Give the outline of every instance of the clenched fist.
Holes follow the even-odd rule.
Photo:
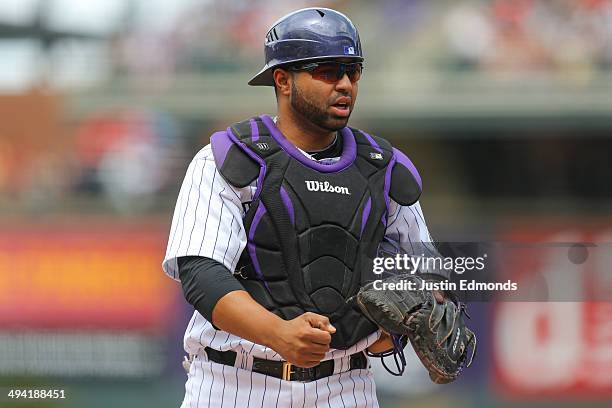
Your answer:
[[[309,312],[307,312],[289,321],[281,320],[271,328],[270,347],[281,355],[283,359],[299,367],[309,368],[318,365],[330,348],[331,336],[336,330],[330,323],[328,317]]]

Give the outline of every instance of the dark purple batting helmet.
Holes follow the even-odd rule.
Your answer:
[[[343,14],[328,8],[318,8],[314,7],[297,10],[277,20],[268,31],[265,42],[265,65],[260,72],[249,81],[249,85],[256,86],[275,86],[272,74],[275,68],[283,65],[301,61],[343,58],[348,58],[357,61],[363,61],[363,54],[357,29],[351,21]]]

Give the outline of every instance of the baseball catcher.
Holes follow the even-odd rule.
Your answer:
[[[384,279],[376,290],[374,282],[362,287],[356,297],[357,304],[363,313],[373,322],[393,338],[394,348],[389,352],[372,355],[382,357],[393,355],[398,366],[398,373],[393,372],[382,362],[389,372],[396,375],[401,375],[406,364],[402,350],[408,338],[417,355],[427,370],[432,381],[439,384],[445,384],[454,381],[465,366],[470,367],[476,351],[476,335],[465,325],[464,316],[470,317],[466,311],[466,305],[457,300],[452,292],[446,291],[444,295],[437,291],[423,289],[422,278],[417,275],[403,274]],[[394,287],[408,287],[415,289],[395,290]],[[396,361],[399,356],[400,362]]]
[[[371,265],[383,242],[393,246],[420,244],[434,252],[421,206],[422,178],[409,156],[382,137],[348,125],[364,70],[365,59],[356,27],[347,16],[330,8],[310,7],[283,16],[268,29],[264,42],[265,65],[248,83],[253,86],[273,86],[277,110],[272,116],[264,114],[241,120],[211,134],[210,142],[194,156],[180,189],[163,264],[166,275],[180,282],[186,299],[195,309],[184,336],[187,378],[183,407],[268,406],[339,407],[379,407],[368,355],[393,355],[403,360],[402,350],[409,338],[439,382],[455,378],[464,362],[464,352],[474,338],[463,324],[464,307],[457,303],[437,304],[429,293],[371,292],[369,288]],[[347,299],[357,297],[365,312]]]

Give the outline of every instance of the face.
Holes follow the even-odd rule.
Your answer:
[[[304,71],[292,72],[292,77],[290,101],[292,108],[308,120],[318,126],[329,131],[336,131],[346,126],[355,103],[358,90],[358,82],[351,82],[347,73],[338,81],[323,80],[324,76],[318,75],[316,71],[312,73]]]

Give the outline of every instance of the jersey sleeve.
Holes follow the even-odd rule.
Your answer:
[[[174,212],[165,256],[162,266],[165,273],[174,280],[179,280],[177,258],[185,256],[200,256],[215,259],[233,272],[247,241],[242,221],[244,194],[249,188],[237,189],[230,185],[220,174],[217,168],[209,144],[197,154],[189,165],[179,193]]]
[[[409,255],[427,257],[439,257],[441,256],[435,246],[426,224],[425,218],[420,205],[418,201],[412,205],[408,206],[402,206],[392,200],[390,202],[390,215],[385,235],[385,239],[390,246],[397,249],[398,252],[405,253]],[[421,271],[440,275],[445,278],[449,278],[449,271],[439,270]]]

